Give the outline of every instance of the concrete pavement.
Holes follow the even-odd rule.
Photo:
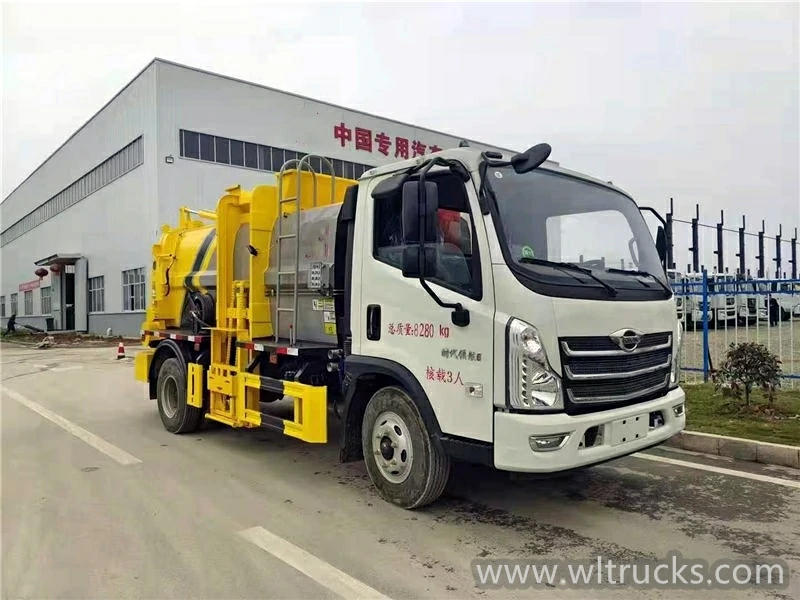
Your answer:
[[[430,598],[585,598],[587,590],[521,589],[486,590],[476,588],[469,563],[476,557],[529,559],[613,557],[619,560],[661,558],[671,551],[713,562],[720,558],[785,559],[794,571],[793,588],[781,590],[701,591],[618,588],[590,593],[596,598],[800,598],[800,483],[797,471],[660,449],[564,477],[516,478],[481,467],[459,466],[445,498],[423,511],[405,512],[378,499],[361,464],[338,465],[336,445],[310,446],[272,432],[214,429],[179,437],[164,431],[154,402],[145,399],[144,386],[134,381],[131,360],[115,361],[115,349],[31,350],[1,346],[2,373],[3,598],[337,598],[341,597]]]

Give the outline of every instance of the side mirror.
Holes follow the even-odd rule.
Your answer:
[[[435,273],[436,269],[436,253],[435,248],[427,246],[424,248],[425,252],[425,260],[423,265],[420,259],[422,248],[418,245],[404,247],[403,252],[402,273],[403,277],[418,279],[427,274]]]
[[[402,272],[404,277],[419,279],[421,285],[440,307],[452,308],[451,319],[456,326],[463,327],[468,326],[470,321],[469,311],[463,308],[460,303],[448,303],[441,300],[425,281],[426,275],[436,273],[437,249],[435,245],[438,241],[437,233],[438,229],[437,217],[438,207],[438,187],[435,182],[425,181],[426,171],[435,163],[429,163],[428,167],[424,168],[421,173],[422,184],[418,181],[407,181],[402,184],[402,196],[403,258],[403,267]]]
[[[663,226],[659,226],[657,230],[656,241],[656,248],[660,259],[666,270],[667,267],[667,245],[666,234],[665,230]]]
[[[552,150],[551,146],[546,143],[541,143],[530,148],[525,152],[515,155],[510,159],[515,172],[520,174],[527,173],[534,170],[547,160]]]
[[[438,189],[436,183],[427,181],[422,188],[417,180],[403,183],[402,194],[402,216],[403,238],[404,244],[411,245],[426,243],[437,243],[437,227]]]

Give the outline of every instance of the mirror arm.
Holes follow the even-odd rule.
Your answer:
[[[425,236],[427,232],[427,221],[428,215],[425,183],[425,179],[428,172],[434,165],[439,164],[447,167],[450,163],[439,157],[436,158],[428,162],[420,171],[419,183],[420,197],[420,204],[423,208],[422,213],[424,220],[420,229],[420,233],[419,240],[420,250],[418,258],[419,262],[418,266],[419,270],[419,281],[424,290],[431,296],[438,305],[444,308],[452,308],[451,320],[454,325],[462,327],[468,325],[470,321],[469,316],[469,311],[463,308],[462,303],[445,303],[430,287],[425,279],[425,274],[424,267],[427,261],[427,256],[425,250]]]
[[[651,207],[644,206],[638,208],[642,212],[646,211],[652,213],[661,222],[665,237],[667,233],[668,226],[666,221],[660,214],[657,210]],[[669,267],[668,260],[668,253],[665,247],[664,256],[660,257],[662,265],[666,273]],[[665,238],[665,244],[669,244],[671,241]]]
[[[655,215],[666,229],[667,225],[666,221],[660,214],[657,210],[651,207],[642,206],[638,208],[641,211],[646,211],[651,213]]]

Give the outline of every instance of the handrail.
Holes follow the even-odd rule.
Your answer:
[[[217,220],[217,216],[216,212],[206,210],[198,209],[193,209],[186,207],[181,207],[181,211],[185,213],[192,214],[211,220]]]

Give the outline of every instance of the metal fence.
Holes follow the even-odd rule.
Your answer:
[[[782,387],[786,389],[800,389],[800,279],[751,279],[725,274],[709,273],[704,270],[696,274],[682,274],[671,282],[675,295],[676,310],[684,332],[681,354],[682,378],[687,383],[710,381],[711,371],[724,360],[730,344],[748,341],[762,343],[782,361]]]
[[[765,221],[761,220],[760,229],[756,231],[748,230],[746,218],[742,216],[741,226],[734,228],[726,227],[724,211],[720,211],[719,220],[714,224],[702,222],[699,203],[695,207],[695,216],[689,220],[679,218],[675,215],[674,200],[670,199],[669,208],[666,214],[667,262],[670,269],[680,271],[686,264],[686,272],[700,273],[711,265],[720,273],[734,273],[749,277],[751,273],[755,277],[763,279],[771,277],[796,279],[799,275],[798,252],[798,228],[794,226],[792,238],[787,238],[782,224],[778,224],[776,235],[768,235]]]

